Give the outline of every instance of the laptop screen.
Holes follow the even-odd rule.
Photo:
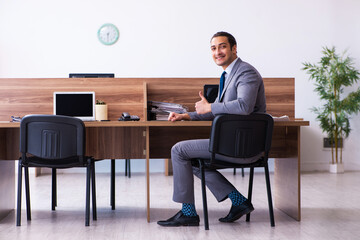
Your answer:
[[[80,119],[84,121],[95,121],[95,92],[54,92],[54,103],[53,107],[54,111],[54,115],[62,115],[75,117]]]

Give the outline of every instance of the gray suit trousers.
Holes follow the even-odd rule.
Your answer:
[[[194,180],[193,175],[194,175],[201,179],[201,176],[199,168],[193,167],[191,163],[191,158],[210,158],[209,145],[209,139],[201,139],[197,140],[188,140],[179,142],[172,147],[171,152],[171,156],[173,167],[173,178],[174,184],[173,201],[181,203],[195,203],[194,196]],[[220,202],[226,199],[229,193],[236,189],[221,173],[216,170],[207,170],[205,172],[206,185],[218,201]],[[244,159],[224,157],[223,156],[218,159],[231,162],[238,162],[249,163],[258,160],[259,156],[249,159],[250,158]]]

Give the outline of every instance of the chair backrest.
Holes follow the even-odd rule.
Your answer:
[[[249,115],[217,115],[213,120],[210,139],[209,150],[213,154],[219,154],[236,158],[246,158],[253,157],[263,152],[267,156],[271,146],[273,127],[273,119],[270,115],[262,113],[254,113]]]
[[[23,118],[20,125],[20,152],[23,154],[30,154],[40,158],[49,159],[63,159],[77,156],[82,158],[85,153],[85,127],[83,122],[79,119],[71,117],[56,115],[28,115]]]

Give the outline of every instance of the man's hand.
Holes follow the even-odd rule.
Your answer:
[[[197,113],[200,114],[205,114],[209,112],[211,112],[211,105],[206,99],[203,95],[201,91],[200,90],[199,95],[201,99],[200,101],[196,102],[195,107]]]
[[[168,117],[168,121],[172,121],[172,122],[176,121],[185,120],[190,120],[190,116],[187,114],[186,113],[182,114],[177,113],[173,112],[171,112]]]

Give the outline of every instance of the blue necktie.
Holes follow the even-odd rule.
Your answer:
[[[220,99],[223,90],[225,81],[225,77],[226,71],[224,71],[221,76],[220,80],[219,89],[219,97]]]

